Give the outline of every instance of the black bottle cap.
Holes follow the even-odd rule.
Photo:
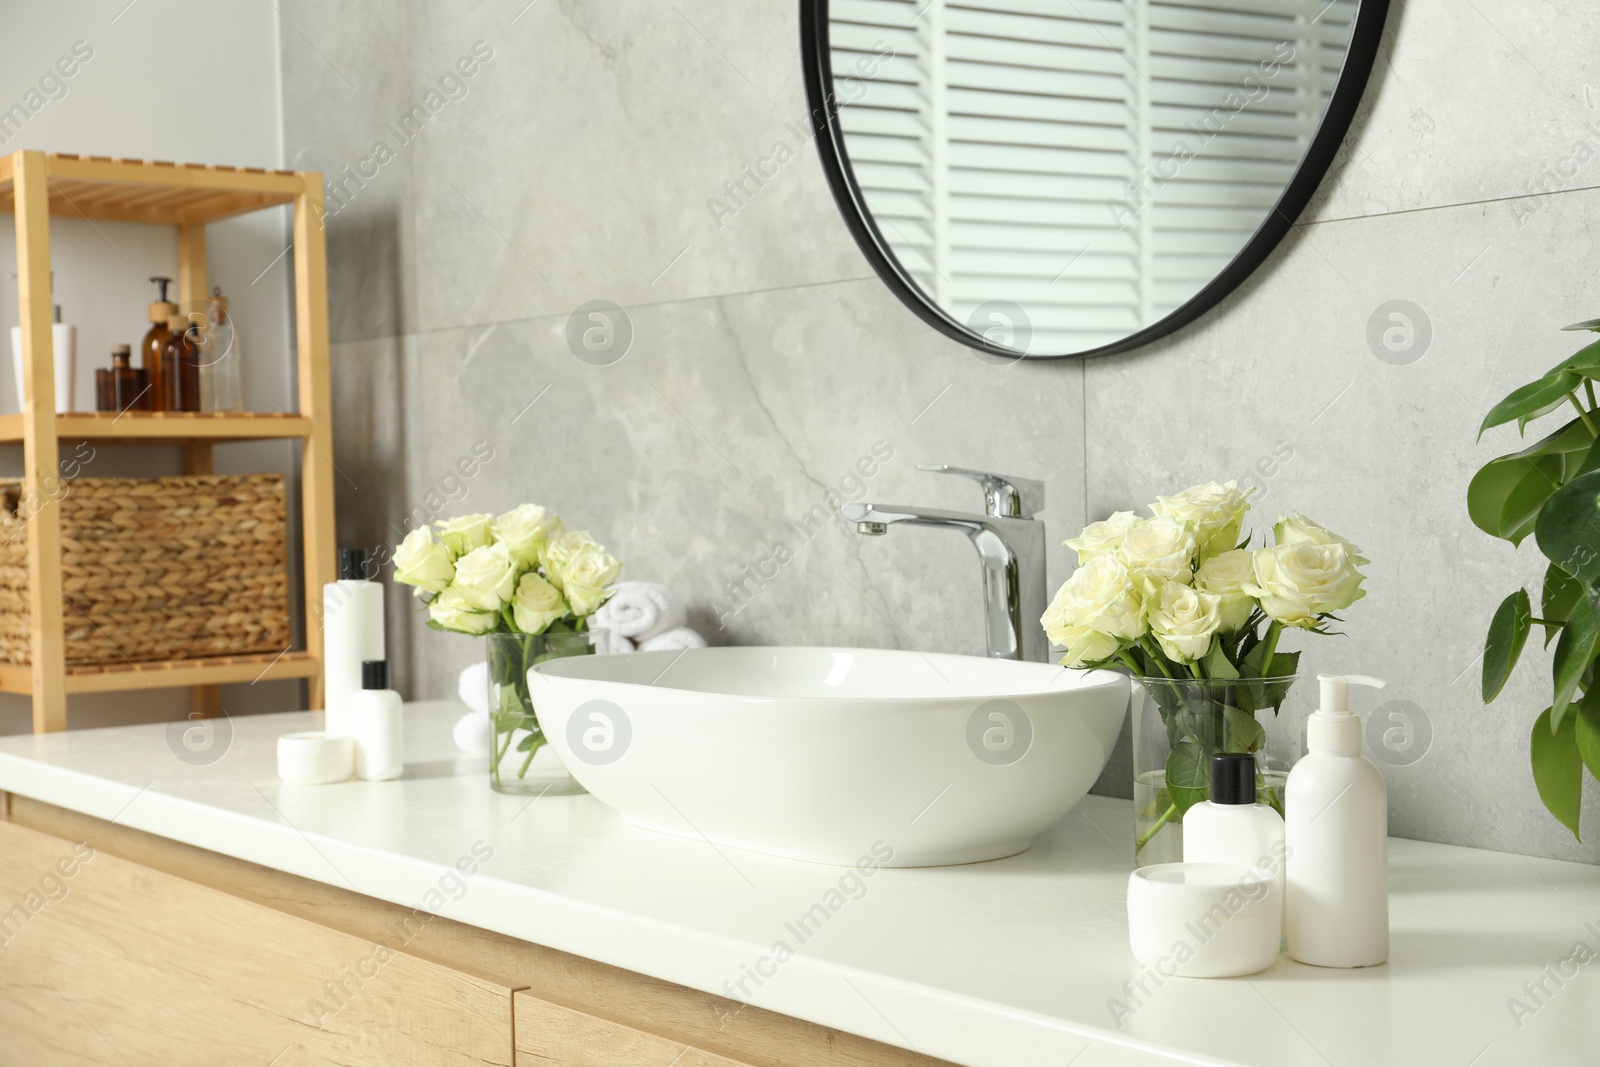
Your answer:
[[[1211,801],[1216,804],[1233,805],[1248,805],[1256,803],[1256,764],[1254,756],[1248,753],[1221,753],[1212,755],[1211,768]]]
[[[362,580],[367,578],[366,567],[368,559],[368,554],[366,550],[361,548],[346,548],[339,551],[338,561],[339,565],[339,579],[344,580]]]
[[[362,661],[362,689],[367,690],[383,690],[389,688],[388,669],[386,660]]]

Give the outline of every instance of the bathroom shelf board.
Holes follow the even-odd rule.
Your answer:
[[[50,215],[100,220],[174,224],[205,223],[265,208],[292,204],[302,190],[302,178],[297,172],[135,160],[65,154],[44,154]],[[15,165],[0,166],[0,211],[15,209]]]
[[[66,690],[69,694],[139,690],[149,688],[174,688],[310,678],[319,673],[319,664],[304,651],[289,651],[278,655],[267,654],[139,663],[122,663],[68,667],[66,674]],[[0,665],[0,692],[27,694],[32,693],[32,670],[27,665]]]
[[[322,176],[318,173],[20,151],[0,156],[0,208],[16,217],[19,317],[24,345],[22,413],[0,416],[0,444],[23,445],[23,487],[32,493],[58,479],[61,441],[179,445],[184,448],[186,474],[212,474],[214,444],[298,438],[302,603],[319,604],[323,586],[336,577],[331,406]],[[202,306],[210,292],[205,224],[254,210],[292,207],[297,414],[135,413],[56,413],[53,369],[50,222],[53,217],[175,225],[178,251],[177,298],[181,306]],[[34,732],[66,730],[68,694],[189,686],[197,714],[216,714],[219,684],[279,679],[306,679],[309,708],[322,707],[322,634],[311,618],[303,616],[304,647],[276,655],[69,668],[64,659],[60,508],[42,508],[27,524],[30,666],[0,665],[0,691],[31,694]]]
[[[195,441],[214,443],[309,437],[312,420],[300,416],[269,413],[220,414],[176,412],[80,413],[58,414],[56,422],[58,440],[166,444],[184,444]],[[19,444],[25,439],[24,415],[12,413],[0,416],[0,443]]]

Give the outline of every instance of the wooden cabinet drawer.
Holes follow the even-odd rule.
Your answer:
[[[512,988],[402,952],[409,939],[406,928],[390,924],[391,937],[367,940],[0,819],[0,1062],[24,1066],[155,1064],[209,1066],[237,1063],[294,1067],[311,1064],[387,1067],[398,1064],[511,1065]]]
[[[514,994],[516,1062],[521,1067],[668,1067],[754,1067],[749,1061],[732,1059],[532,996],[524,991]]]

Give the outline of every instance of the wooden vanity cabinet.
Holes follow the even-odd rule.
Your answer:
[[[437,917],[418,923],[412,910],[23,798],[0,794],[0,1063],[8,1067],[259,1064],[265,1067],[308,1065],[537,1065],[573,1067],[936,1067],[945,1062]]]

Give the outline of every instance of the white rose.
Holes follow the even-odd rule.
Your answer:
[[[1054,642],[1069,649],[1070,666],[1109,658],[1124,643],[1133,641],[1143,634],[1142,601],[1137,587],[1119,556],[1109,554],[1095,557],[1077,569],[1062,587],[1040,621]]]
[[[535,634],[543,632],[550,624],[564,616],[568,609],[560,592],[539,574],[529,572],[521,577],[511,600],[513,618],[518,630],[525,634]]]
[[[1235,633],[1245,624],[1254,606],[1254,599],[1246,588],[1254,579],[1254,555],[1247,549],[1234,549],[1211,557],[1203,561],[1195,572],[1194,587],[1199,591],[1216,596],[1219,600],[1220,630],[1225,633]]]
[[[1149,625],[1163,651],[1172,659],[1188,662],[1201,658],[1208,652],[1221,623],[1218,597],[1176,582],[1170,582],[1163,586],[1155,599],[1148,603]]]
[[[1253,557],[1254,580],[1245,590],[1260,600],[1262,608],[1270,618],[1285,625],[1309,629],[1315,627],[1320,615],[1343,609],[1366,594],[1360,587],[1364,577],[1357,568],[1343,543],[1321,545],[1301,542],[1257,550]]]
[[[442,542],[448,547],[453,558],[459,558],[474,549],[489,544],[493,516],[486,514],[474,514],[447,520],[436,528]]]
[[[620,575],[621,563],[599,547],[582,549],[569,560],[562,572],[566,594],[575,615],[586,616],[598,609],[607,597],[606,587]]]
[[[1080,564],[1086,563],[1093,557],[1113,551],[1119,547],[1128,531],[1144,521],[1130,511],[1117,511],[1107,519],[1093,523],[1086,527],[1078,537],[1066,540],[1062,543],[1076,552]]]
[[[1202,556],[1232,550],[1238,543],[1244,514],[1249,508],[1248,497],[1254,488],[1241,490],[1236,480],[1223,484],[1212,482],[1194,486],[1174,496],[1157,498],[1150,510],[1156,517],[1169,519],[1185,524],[1195,535],[1198,550]]]
[[[1343,546],[1351,563],[1357,566],[1369,564],[1370,560],[1361,555],[1358,547],[1299,513],[1280,517],[1274,527],[1275,543],[1280,546],[1304,543],[1319,545],[1339,544]]]
[[[541,561],[545,568],[547,577],[558,589],[564,587],[564,573],[568,565],[580,552],[601,548],[588,531],[574,530],[563,530],[549,538],[543,551]]]
[[[543,507],[531,503],[522,505],[497,517],[490,526],[493,538],[506,546],[515,561],[525,566],[535,566],[540,560],[540,554],[548,538],[562,526],[559,517],[548,514]]]
[[[1196,549],[1195,535],[1182,523],[1168,518],[1153,518],[1129,529],[1118,552],[1146,596],[1151,595],[1164,581],[1175,581],[1186,584],[1192,579],[1192,564]]]
[[[472,635],[485,634],[495,629],[499,621],[498,616],[492,613],[478,611],[456,588],[449,588],[428,604],[428,611],[431,619],[445,629]]]
[[[1040,620],[1052,643],[1064,649],[1061,665],[1072,667],[1082,667],[1101,662],[1111,657],[1120,649],[1122,642],[1117,638],[1068,620],[1067,611],[1077,611],[1077,591],[1072,589],[1070,583],[1064,583]]]
[[[490,544],[473,549],[456,561],[455,578],[449,590],[459,592],[477,611],[499,612],[512,597],[516,573],[516,565],[504,544]]]
[[[434,540],[430,528],[425,525],[406,536],[394,553],[395,580],[434,593],[441,592],[454,577],[454,569],[449,548]]]

